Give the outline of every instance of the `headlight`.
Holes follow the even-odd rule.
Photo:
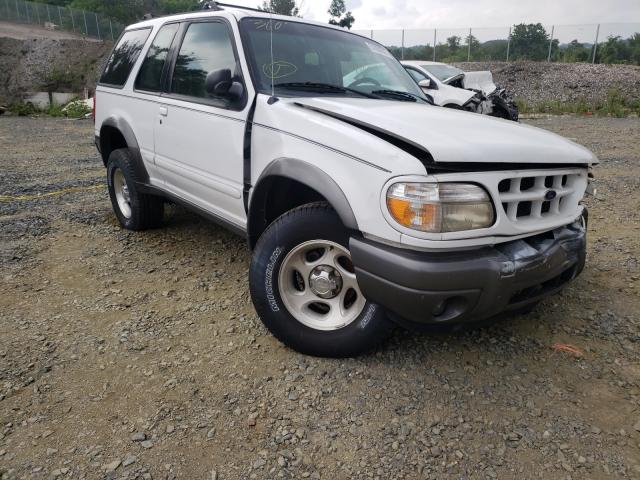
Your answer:
[[[494,222],[494,212],[491,200],[485,190],[478,186],[470,184],[454,183],[397,183],[388,188],[386,197],[388,210],[393,218],[402,226],[416,230],[433,233],[450,232],[476,229],[490,227]]]

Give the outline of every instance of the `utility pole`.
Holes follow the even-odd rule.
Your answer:
[[[595,63],[597,47],[598,43],[598,39],[599,35],[600,24],[598,24],[597,27],[596,31],[596,35],[593,50],[593,55],[592,64],[594,64]]]
[[[404,56],[405,40],[405,31],[406,30],[402,29],[402,40],[401,55],[401,59],[404,60]]]
[[[433,60],[435,63],[436,59],[436,51],[437,33],[437,29],[434,29],[434,33],[433,52]]]
[[[509,27],[508,41],[507,46],[506,58],[506,62],[509,62],[510,45],[511,37],[511,27]]]
[[[551,35],[549,45],[548,51],[548,55],[547,62],[550,62],[551,56],[552,45],[553,41],[554,33],[554,26],[552,25]]]
[[[472,31],[471,27],[469,30],[468,43],[468,55],[467,62],[469,62],[470,61],[471,47]]]

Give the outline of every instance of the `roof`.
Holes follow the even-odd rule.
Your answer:
[[[437,62],[422,60],[412,60],[408,61],[402,60],[401,61],[402,64],[413,65],[449,65],[441,62]]]
[[[291,21],[336,29],[342,31],[349,31],[344,28],[316,21],[306,20],[302,18],[282,15],[272,14],[265,12],[244,9],[240,7],[236,8],[221,6],[221,10],[214,10],[210,9],[159,17],[143,21],[127,26],[126,29],[134,29],[146,27],[152,27],[169,21],[180,20],[186,20],[194,18],[222,17],[238,21],[246,17],[270,19],[284,21]],[[358,35],[360,35],[354,32],[349,32]]]

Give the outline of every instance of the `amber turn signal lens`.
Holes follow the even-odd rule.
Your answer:
[[[482,187],[473,184],[453,183],[395,183],[389,189],[386,196],[387,208],[391,216],[396,222],[404,227],[425,232],[436,233],[460,231],[490,227],[495,220],[493,207],[490,197]]]
[[[387,204],[389,211],[394,219],[400,224],[409,228],[421,227],[427,229],[434,227],[437,218],[438,210],[436,204],[417,204],[412,206],[412,202],[402,199],[392,197],[387,199]]]

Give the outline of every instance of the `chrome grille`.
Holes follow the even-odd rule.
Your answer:
[[[584,189],[582,175],[577,172],[567,172],[557,173],[547,172],[543,175],[510,177],[502,179],[498,184],[500,202],[509,220],[516,223],[526,222],[566,215],[576,210]]]

